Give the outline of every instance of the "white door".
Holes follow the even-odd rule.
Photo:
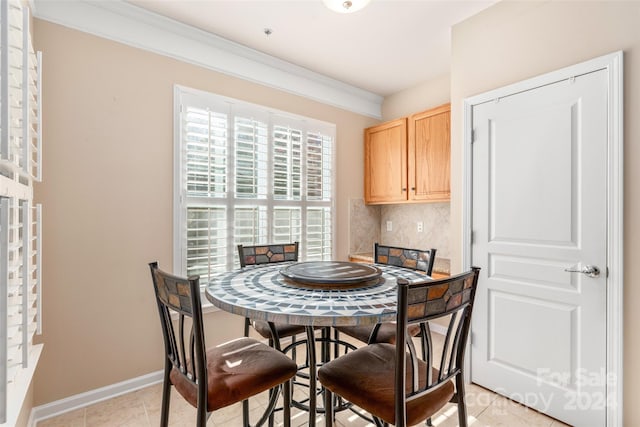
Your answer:
[[[607,73],[602,69],[474,106],[472,110],[474,137],[472,148],[472,264],[482,268],[472,324],[472,381],[570,424],[578,426],[605,426],[606,397],[607,175]]]

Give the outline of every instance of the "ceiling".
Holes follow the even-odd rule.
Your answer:
[[[216,35],[347,84],[381,96],[393,94],[449,72],[450,64],[450,33],[451,27],[494,3],[497,0],[374,0],[364,9],[351,14],[341,14],[328,10],[320,0],[129,0],[128,3]],[[271,33],[265,35],[265,29],[269,29]]]

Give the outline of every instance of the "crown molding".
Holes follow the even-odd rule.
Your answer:
[[[33,13],[34,17],[172,58],[297,95],[363,115],[380,119],[383,97],[328,77],[212,34],[145,10],[120,0],[100,1],[77,0],[71,1],[34,0]]]

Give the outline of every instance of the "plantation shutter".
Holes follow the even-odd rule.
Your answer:
[[[210,275],[239,267],[236,245],[300,242],[300,259],[332,259],[333,184],[332,179],[335,126],[196,90],[176,86],[176,122],[179,126],[176,142],[176,179],[175,212],[177,231],[174,270],[188,274],[200,274],[205,281]]]
[[[33,202],[33,183],[42,178],[41,157],[41,67],[42,55],[33,49],[29,27],[30,17],[28,8],[23,8],[20,0],[9,0],[0,2],[0,137],[0,299],[0,423],[13,424],[18,416],[43,345],[33,345],[33,336],[42,331],[41,270],[41,206]]]
[[[308,145],[307,152],[307,192],[309,201],[317,201],[319,206],[310,207],[308,212],[307,237],[308,252],[307,258],[311,260],[322,260],[330,257],[332,249],[332,210],[321,203],[330,200],[332,192],[332,142],[327,136],[317,132],[309,132],[307,136]]]
[[[185,179],[184,179],[186,210],[186,268],[185,275],[199,275],[205,278],[218,271],[220,266],[226,265],[227,252],[226,235],[227,223],[226,204],[214,202],[226,197],[228,179],[227,174],[228,155],[227,144],[227,115],[210,111],[206,106],[197,104],[184,105],[181,124]]]

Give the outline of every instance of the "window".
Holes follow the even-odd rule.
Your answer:
[[[175,196],[174,271],[189,275],[199,275],[206,281],[210,275],[239,267],[236,246],[300,241],[300,260],[327,260],[332,258],[333,232],[333,161],[335,125],[282,112],[216,95],[182,87],[175,87]]]

